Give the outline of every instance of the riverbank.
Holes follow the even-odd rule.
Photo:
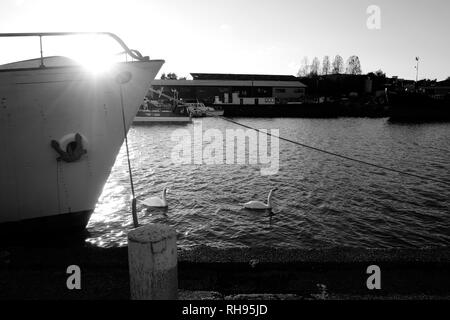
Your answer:
[[[379,118],[390,117],[389,107],[384,105],[369,103],[367,101],[354,99],[356,100],[315,103],[310,102],[299,104],[256,105],[233,105],[223,106],[225,117],[248,117],[253,118],[268,117],[277,118],[275,117],[292,118],[327,118],[350,117],[358,117]]]
[[[392,100],[390,104],[386,103],[378,104],[366,99],[359,99],[359,98],[331,101],[319,103],[315,102],[307,102],[300,104],[255,105],[229,105],[223,107],[225,117],[274,118],[334,118],[389,118],[393,121],[409,123],[422,122],[448,122],[450,119],[450,107],[449,100],[437,100],[424,95],[412,96],[405,95],[401,99],[392,95]]]
[[[267,248],[249,249],[214,249],[206,247],[198,247],[192,250],[180,250],[178,254],[178,266],[180,299],[409,299],[413,298],[426,299],[446,299],[450,297],[450,248],[411,250],[375,250],[353,249],[305,250],[284,250]],[[89,246],[83,247],[75,246],[66,248],[36,248],[13,247],[0,249],[0,299],[129,299],[128,255],[126,247],[107,249]],[[366,288],[366,268],[374,263],[381,268],[382,290],[371,291]],[[68,290],[66,286],[67,277],[66,270],[69,265],[78,265],[81,270],[81,290]]]

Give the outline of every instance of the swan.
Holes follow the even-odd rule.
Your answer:
[[[244,208],[254,210],[263,210],[272,209],[272,195],[276,188],[269,191],[268,197],[267,204],[264,203],[260,201],[250,201],[244,204],[243,203]]]
[[[148,198],[141,202],[146,206],[149,207],[153,207],[164,208],[168,207],[168,204],[166,199],[166,195],[169,190],[168,188],[164,188],[162,192],[162,197],[152,197]]]

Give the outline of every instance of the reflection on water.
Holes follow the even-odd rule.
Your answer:
[[[136,126],[130,130],[129,139],[136,193],[139,199],[160,194],[165,185],[170,188],[167,210],[145,208],[137,203],[140,223],[164,223],[174,226],[178,233],[178,244],[182,247],[205,245],[216,247],[239,247],[266,246],[290,248],[313,248],[343,246],[376,248],[441,246],[450,245],[450,195],[447,187],[437,183],[419,180],[348,162],[280,141],[280,171],[274,176],[261,176],[259,165],[174,165],[171,160],[171,152],[176,143],[170,138],[173,131],[179,128],[194,130],[192,125],[154,125]],[[450,124],[391,125],[384,119],[345,119],[238,119],[243,123],[259,128],[280,129],[280,135],[304,143],[339,153],[414,173],[450,181]],[[120,246],[126,244],[126,233],[132,228],[130,190],[125,153],[123,147],[88,226],[89,236],[87,241],[98,246]],[[252,200],[265,201],[269,190],[278,187],[273,196],[274,208],[272,213],[244,210],[240,204]],[[236,126],[219,119],[203,118],[203,129],[216,128],[222,131]]]

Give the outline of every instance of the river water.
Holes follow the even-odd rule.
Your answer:
[[[389,172],[351,162],[279,140],[279,164],[275,175],[261,175],[261,168],[267,166],[260,163],[195,164],[198,148],[192,151],[192,164],[181,164],[176,162],[172,153],[180,143],[172,138],[175,133],[194,136],[194,125],[198,129],[201,124],[202,132],[213,132],[223,135],[226,149],[226,129],[239,129],[236,125],[217,118],[203,118],[199,123],[182,125],[158,124],[132,127],[128,135],[136,194],[140,200],[150,196],[159,196],[164,187],[168,187],[168,210],[148,209],[138,202],[138,216],[141,224],[152,222],[169,224],[177,230],[179,247],[185,248],[202,245],[220,248],[265,246],[283,248],[320,248],[343,247],[374,248],[416,248],[450,246],[450,193],[448,185]],[[393,124],[384,119],[350,118],[328,119],[264,119],[234,118],[239,122],[260,129],[278,129],[281,136],[329,151],[413,173],[450,182],[450,124]],[[127,245],[126,233],[132,228],[130,188],[125,147],[123,146],[88,226],[88,242],[98,246],[106,247]],[[256,212],[242,209],[242,203],[252,200],[265,201],[271,188],[277,188],[273,195],[273,212]],[[273,142],[268,148],[277,146]]]

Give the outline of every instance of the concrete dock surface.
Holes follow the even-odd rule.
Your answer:
[[[420,249],[362,249],[342,248],[318,250],[255,248],[216,249],[207,247],[197,247],[192,249],[178,251],[179,300],[314,300],[331,299],[335,300],[412,299],[450,299],[450,248]],[[46,247],[22,247],[16,246],[0,247],[0,299],[126,299],[130,297],[127,247],[115,248],[101,248],[85,245],[54,248]],[[367,267],[371,265],[378,265],[381,271],[381,290],[368,290],[366,283],[368,276]],[[81,273],[81,290],[68,290],[66,283],[68,277],[67,268],[72,265],[80,266]]]

